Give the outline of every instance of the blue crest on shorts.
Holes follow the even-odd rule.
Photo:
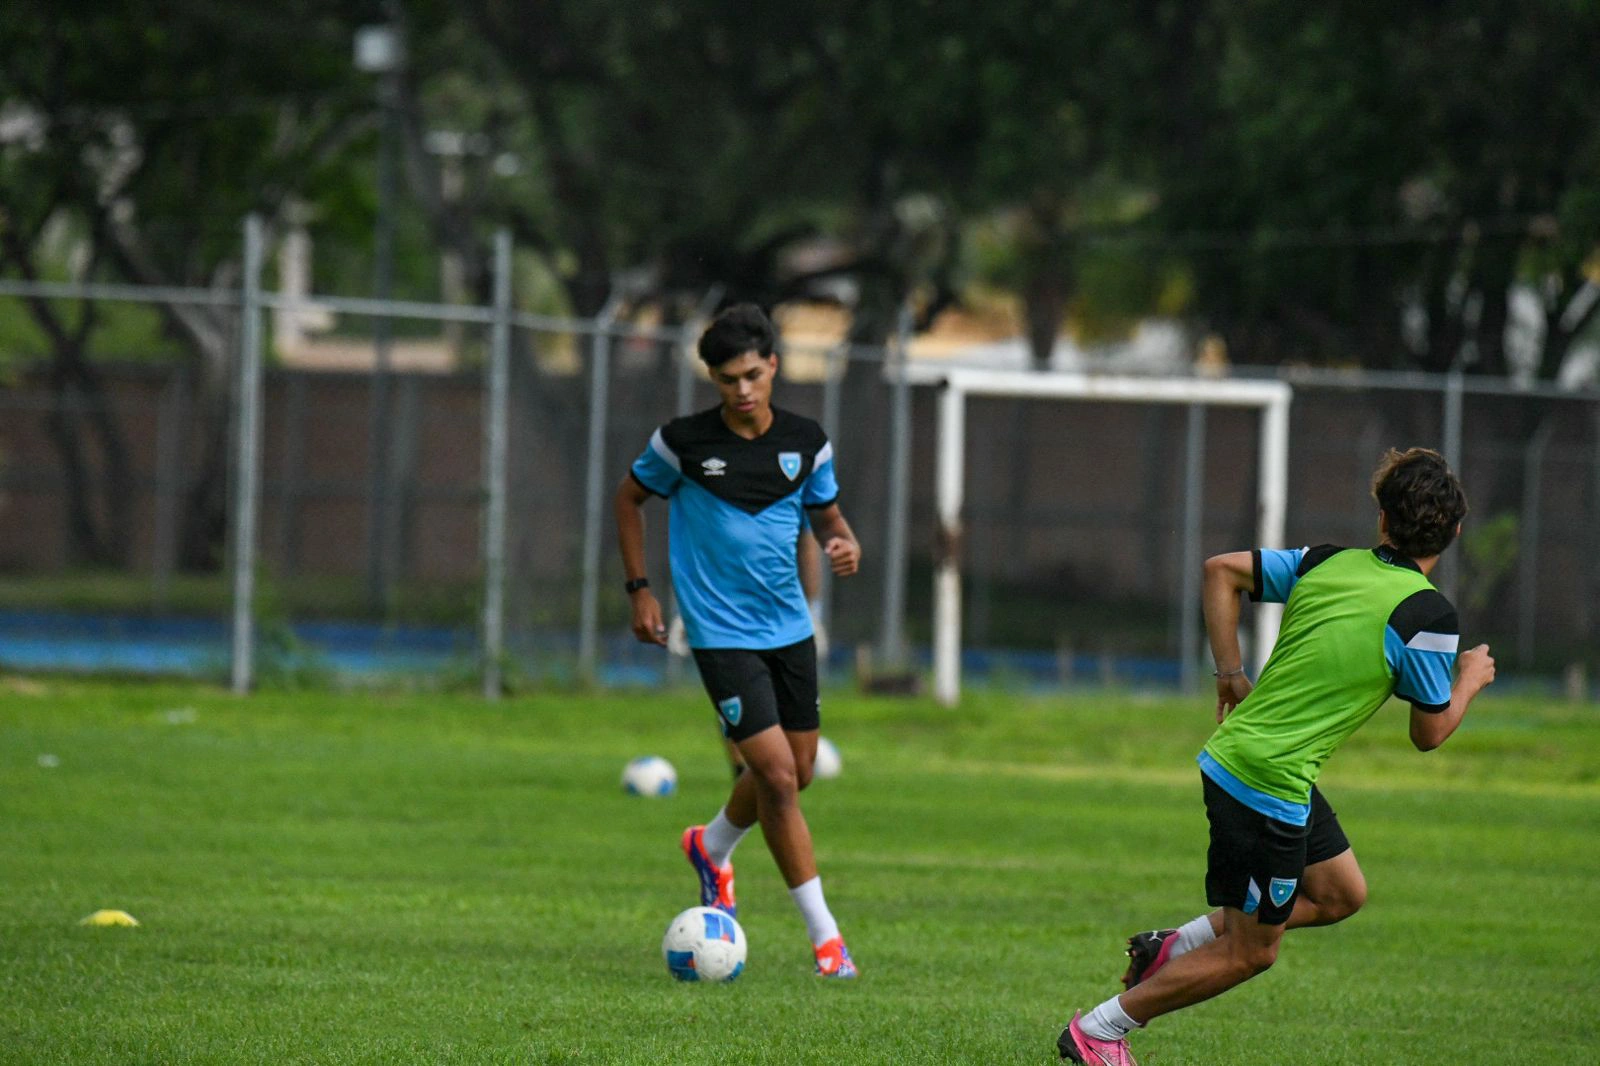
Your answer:
[[[1269,894],[1274,905],[1280,907],[1284,906],[1294,894],[1297,883],[1297,879],[1272,878],[1269,887]]]
[[[717,707],[719,712],[729,725],[737,726],[742,716],[742,700],[738,695],[718,702]]]
[[[779,467],[789,481],[794,481],[798,476],[802,467],[802,461],[801,454],[797,452],[779,452],[778,457]]]

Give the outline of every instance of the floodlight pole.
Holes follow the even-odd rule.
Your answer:
[[[400,107],[400,71],[404,62],[404,43],[398,23],[362,27],[356,34],[354,63],[359,70],[379,75],[380,140],[377,173],[377,206],[374,239],[374,298],[382,304],[392,297],[394,245],[394,211]],[[374,319],[374,364],[370,382],[369,477],[367,568],[369,607],[387,615],[392,591],[390,551],[395,523],[390,520],[390,424],[391,324],[385,307]]]
[[[235,694],[246,694],[253,685],[255,567],[256,563],[256,518],[259,499],[262,347],[262,309],[260,277],[263,258],[263,226],[260,216],[252,214],[245,219],[240,360],[237,377],[234,456],[236,483],[233,511],[233,604],[231,666],[231,688]]]

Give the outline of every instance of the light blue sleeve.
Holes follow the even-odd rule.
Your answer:
[[[1394,629],[1390,627],[1385,629],[1385,652],[1396,678],[1394,694],[1424,710],[1443,711],[1450,706],[1451,690],[1457,638],[1454,634],[1420,633],[1403,645]]]
[[[682,477],[679,459],[664,440],[659,427],[652,435],[647,446],[631,467],[632,476],[647,490],[663,497],[669,497],[676,489]]]
[[[806,480],[802,492],[802,504],[807,507],[824,507],[836,502],[839,492],[834,469],[832,444],[828,441],[818,452],[813,463],[813,470]]]
[[[1432,588],[1413,594],[1395,608],[1384,630],[1385,656],[1395,680],[1394,694],[1423,710],[1435,712],[1446,710],[1450,704],[1453,670],[1460,642],[1458,616],[1452,604]]]
[[[1255,551],[1256,579],[1255,599],[1260,602],[1285,603],[1298,580],[1298,570],[1307,548],[1285,550],[1275,549],[1259,549]]]

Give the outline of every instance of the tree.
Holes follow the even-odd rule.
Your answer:
[[[69,14],[56,4],[18,0],[6,9],[0,92],[28,134],[0,149],[4,263],[27,278],[46,270],[44,237],[56,221],[69,225],[87,253],[81,277],[161,286],[229,288],[239,281],[239,221],[252,209],[273,219],[288,201],[342,168],[341,153],[368,114],[348,58],[357,5],[303,2],[223,8],[193,0],[156,5],[145,0]],[[106,471],[104,519],[89,499],[89,470],[77,424],[64,415],[54,435],[72,488],[72,535],[80,558],[119,563],[126,555],[127,460],[116,422],[102,398],[91,358],[94,312],[85,306],[73,320],[47,301],[30,301],[30,310],[53,344],[51,379],[60,394],[73,389],[87,396]],[[200,417],[192,449],[199,461],[190,474],[183,541],[183,562],[201,567],[218,563],[222,541],[228,370],[234,333],[232,308],[174,303],[161,306],[167,330],[184,345],[197,372]]]
[[[1504,375],[1506,307],[1514,282],[1536,282],[1547,301],[1543,374],[1553,377],[1566,346],[1594,312],[1580,313],[1582,267],[1596,248],[1596,160],[1600,110],[1593,91],[1600,13],[1594,4],[1469,2],[1391,9],[1344,1],[1309,10],[1258,0],[1245,4],[1185,6],[1155,39],[1166,71],[1167,121],[1158,127],[1161,221],[1168,240],[1187,254],[1195,279],[1195,316],[1227,338],[1236,358],[1249,362],[1305,361],[1446,369],[1475,351],[1477,371]],[[1408,314],[1420,311],[1426,324],[1418,341],[1403,327]]]

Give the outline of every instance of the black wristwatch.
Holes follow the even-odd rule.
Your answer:
[[[627,580],[624,586],[626,592],[630,595],[635,592],[649,587],[650,583],[646,576]]]

